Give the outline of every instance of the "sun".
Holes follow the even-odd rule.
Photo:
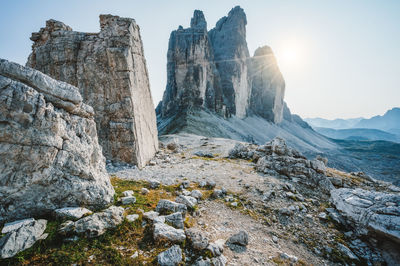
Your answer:
[[[297,69],[303,67],[306,62],[306,57],[305,59],[306,51],[305,46],[302,44],[304,43],[299,40],[290,40],[283,42],[278,48],[276,54],[277,52],[277,57],[278,63],[281,67],[288,70],[289,69]]]

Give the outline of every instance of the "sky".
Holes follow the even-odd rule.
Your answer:
[[[245,10],[247,17],[247,42],[251,55],[258,46],[269,45],[275,53],[286,83],[285,100],[292,112],[304,117],[340,118],[369,117],[382,114],[387,110],[400,105],[400,0],[337,0],[333,1],[307,0],[246,0],[242,1],[222,0],[166,0],[130,1],[82,0],[56,1],[50,0],[3,0],[0,4],[0,57],[22,64],[26,63],[32,43],[29,39],[32,33],[45,26],[45,21],[52,18],[61,21],[70,26],[76,31],[91,32],[99,32],[99,14],[109,14],[134,18],[140,27],[149,74],[152,94],[155,105],[161,100],[166,84],[166,66],[169,34],[180,25],[188,27],[194,10],[199,9],[203,11],[210,29],[214,27],[218,19],[226,15],[233,6],[239,5]]]

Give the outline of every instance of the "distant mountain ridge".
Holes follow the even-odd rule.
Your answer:
[[[320,118],[309,118],[303,119],[308,123],[318,132],[330,138],[339,139],[368,140],[383,140],[395,142],[400,142],[400,108],[395,108],[390,109],[383,115],[378,115],[368,119],[363,118],[345,119],[337,119],[331,120]]]

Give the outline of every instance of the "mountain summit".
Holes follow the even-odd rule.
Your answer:
[[[195,10],[191,23],[191,27],[186,29],[180,27],[171,33],[169,42],[167,71],[168,79],[162,102],[157,110],[162,119],[194,109],[200,109],[207,110],[226,118],[234,116],[238,118],[244,118],[252,114],[258,115],[271,122],[276,123],[282,122],[284,105],[283,100],[285,88],[285,84],[272,51],[270,47],[266,46],[257,49],[253,57],[250,57],[246,40],[246,28],[247,20],[243,9],[238,6],[230,11],[228,15],[220,19],[214,28],[207,32],[207,25],[202,11]]]

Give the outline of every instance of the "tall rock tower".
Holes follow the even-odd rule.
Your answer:
[[[111,160],[135,164],[141,167],[145,165],[149,159],[153,157],[158,148],[158,140],[154,107],[150,90],[148,75],[139,28],[133,19],[109,15],[100,15],[100,25],[101,29],[99,33],[85,33],[72,31],[70,27],[61,22],[50,20],[46,22],[46,27],[41,28],[39,32],[32,34],[31,40],[33,41],[32,52],[29,57],[27,65],[49,75],[54,78],[71,84],[79,88],[85,103],[94,107],[99,140],[106,158]]]
[[[183,115],[190,109],[201,109],[215,113],[226,118],[232,116],[239,118],[245,118],[252,115],[259,116],[270,122],[278,124],[283,118],[285,84],[272,51],[269,47],[265,46],[256,50],[254,57],[250,57],[246,40],[246,28],[247,20],[243,9],[238,6],[230,11],[228,15],[220,19],[214,28],[207,33],[207,24],[201,11],[195,10],[191,23],[191,27],[186,29],[180,27],[171,33],[169,44],[167,69],[168,79],[162,102],[157,109],[163,133],[169,133],[165,123],[175,123],[172,127],[176,133],[177,119],[167,120],[177,114],[185,119]],[[181,125],[186,126],[184,121]]]

